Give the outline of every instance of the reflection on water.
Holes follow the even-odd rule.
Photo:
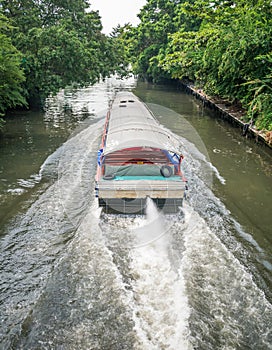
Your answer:
[[[1,269],[0,292],[0,349],[102,349],[168,350],[217,349],[269,349],[271,338],[271,246],[267,228],[271,204],[265,194],[271,186],[271,174],[265,170],[271,163],[271,156],[243,138],[226,124],[213,120],[192,98],[177,91],[138,85],[136,93],[146,100],[161,123],[173,131],[185,156],[183,168],[189,183],[189,196],[180,215],[163,215],[149,202],[147,216],[102,215],[94,196],[94,177],[96,169],[96,155],[103,126],[103,116],[115,88],[134,86],[134,80],[123,82],[114,79],[87,89],[63,92],[56,98],[48,100],[47,113],[38,115],[27,114],[20,119],[16,116],[11,117],[7,136],[1,139],[1,174],[4,184],[1,188],[1,238],[0,259]],[[247,180],[251,190],[245,195],[241,185]],[[14,207],[11,220],[7,220],[8,207]],[[264,212],[259,208],[263,200]],[[251,184],[252,176],[257,179]]]
[[[232,213],[254,238],[265,249],[272,246],[271,234],[271,221],[272,203],[271,199],[272,177],[272,157],[271,150],[256,144],[251,140],[241,137],[241,132],[222,120],[215,119],[214,115],[209,110],[203,110],[202,105],[191,96],[184,97],[175,89],[170,89],[166,91],[164,87],[151,87],[139,83],[136,92],[144,101],[148,103],[161,122],[177,134],[185,137],[195,145],[216,168],[225,180],[224,186],[215,176],[213,183],[213,190],[224,202]],[[166,107],[171,108],[169,111]]]
[[[0,137],[0,222],[17,211],[22,200],[29,199],[30,190],[36,185],[40,183],[43,164],[47,157],[57,149],[71,134],[77,128],[84,128],[88,125],[105,116],[110,102],[113,97],[116,90],[126,88],[130,89],[135,86],[135,78],[130,78],[124,82],[121,80],[113,77],[88,88],[75,90],[68,88],[62,91],[57,96],[46,99],[45,113],[39,112],[21,112],[8,115],[4,132]]]

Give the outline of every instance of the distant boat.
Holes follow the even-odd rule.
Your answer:
[[[129,214],[134,213],[144,213],[146,205],[146,200],[148,196],[156,203],[157,207],[168,213],[178,212],[181,207],[186,187],[186,180],[181,171],[181,164],[183,156],[179,154],[177,141],[174,136],[158,123],[151,111],[132,92],[118,92],[107,115],[100,148],[98,152],[96,182],[96,197],[98,197],[99,205],[107,212],[116,212]]]

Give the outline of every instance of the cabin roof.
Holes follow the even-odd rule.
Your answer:
[[[146,105],[139,100],[132,92],[123,92],[122,93],[118,93],[112,105],[111,113],[109,121],[109,126],[107,134],[106,144],[104,150],[104,155],[118,150],[134,147],[149,147],[163,149],[171,151],[178,152],[178,142],[167,129],[160,125]]]

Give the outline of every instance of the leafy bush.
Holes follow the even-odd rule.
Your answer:
[[[238,2],[226,1],[195,0],[191,1],[178,0],[173,2],[174,8],[169,5],[170,1],[165,2],[153,0],[148,0],[140,14],[141,22],[133,36],[137,42],[134,53],[138,73],[155,82],[165,73],[174,79],[189,79],[204,90],[207,94],[227,99],[231,102],[239,100],[247,111],[248,119],[253,120],[258,128],[271,130],[272,115],[271,90],[271,72],[272,62],[271,58],[272,42],[272,12],[271,1],[267,0],[242,0]],[[164,12],[168,5],[169,11],[168,21],[171,21],[171,25],[165,23]]]
[[[7,108],[12,108],[20,106],[27,104],[26,103],[24,92],[21,84],[25,79],[23,71],[20,66],[21,62],[21,55],[17,49],[13,45],[10,38],[7,34],[11,32],[12,28],[8,20],[5,16],[0,14],[0,40],[1,44],[0,51],[0,116],[3,116]]]

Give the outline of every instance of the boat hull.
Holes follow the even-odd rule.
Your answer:
[[[133,199],[123,198],[99,198],[99,207],[102,207],[105,213],[111,213],[134,214],[145,214],[146,212],[147,198],[137,198]],[[183,199],[181,198],[152,198],[158,209],[162,211],[166,214],[172,214],[179,213],[181,210]]]
[[[180,152],[180,144],[176,137],[159,123],[149,109],[134,94],[127,92],[117,94],[107,115],[99,151],[97,155],[96,196],[100,207],[104,208],[106,212],[119,212],[128,214],[145,212],[147,198],[151,198],[159,208],[168,213],[175,213],[179,211],[186,187],[186,181],[181,170],[181,164],[183,156]]]
[[[98,183],[99,193],[99,206],[102,206],[106,212],[138,213],[144,213],[146,205],[146,198],[149,197],[156,203],[157,207],[167,213],[175,213],[179,211],[183,200],[185,189],[185,182],[177,181],[144,180],[116,181],[103,180]]]

